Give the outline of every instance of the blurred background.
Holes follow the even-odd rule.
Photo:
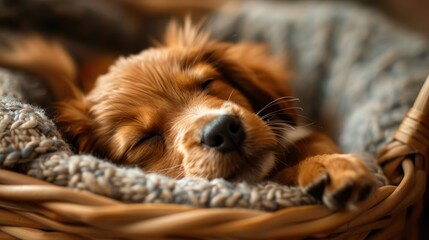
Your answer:
[[[208,18],[212,13],[217,11],[232,12],[243,2],[250,2],[245,0],[183,0],[179,1],[171,0],[94,0],[90,1],[80,0],[0,0],[0,25],[3,29],[36,31],[58,36],[89,45],[93,48],[107,49],[111,51],[121,52],[130,52],[137,51],[148,45],[150,36],[159,37],[162,32],[162,26],[171,19],[181,17],[190,13],[194,19]],[[372,8],[387,16],[400,25],[429,37],[429,1],[423,0],[349,0],[349,1]],[[298,0],[275,0],[271,2],[301,2]],[[318,0],[311,3],[328,2],[324,0]]]

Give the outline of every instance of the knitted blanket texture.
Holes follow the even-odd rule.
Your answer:
[[[238,13],[230,16],[214,15],[208,24],[216,37],[234,41],[249,40],[266,42],[274,52],[287,54],[291,70],[295,73],[292,82],[296,88],[296,95],[300,97],[305,116],[318,125],[329,122],[335,127],[325,129],[338,141],[344,151],[361,154],[382,186],[386,181],[375,161],[376,154],[388,140],[412,104],[429,70],[429,46],[424,39],[399,28],[374,12],[349,4],[308,2],[290,3],[283,2],[273,3],[257,2],[244,2]],[[54,184],[78,190],[88,191],[126,202],[186,204],[197,207],[226,207],[247,208],[270,211],[293,206],[318,203],[315,199],[293,186],[284,186],[271,182],[255,184],[228,182],[222,179],[206,180],[191,178],[176,180],[157,174],[145,172],[137,168],[118,166],[93,156],[73,153],[61,136],[52,120],[47,117],[43,109],[34,106],[37,102],[34,95],[37,91],[29,89],[29,81],[37,86],[33,88],[43,92],[43,86],[35,84],[30,76],[6,69],[0,69],[0,168],[21,172]]]

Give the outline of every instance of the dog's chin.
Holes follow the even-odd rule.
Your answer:
[[[239,181],[254,182],[259,182],[267,177],[267,176],[275,166],[276,158],[275,154],[270,152],[261,157],[252,160],[256,163],[248,164],[244,164],[228,177],[226,179],[237,182]]]
[[[194,177],[207,179],[209,180],[217,178],[222,178],[227,180],[236,182],[240,181],[253,182],[257,182],[263,180],[270,172],[275,165],[275,160],[276,158],[274,153],[270,151],[258,155],[252,156],[246,156],[238,152],[223,154],[215,153],[202,155],[196,154],[185,156],[182,163],[184,168],[186,177]]]

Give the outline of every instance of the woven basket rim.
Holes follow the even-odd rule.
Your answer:
[[[307,235],[315,235],[335,229],[340,232],[345,229],[345,225],[350,229],[372,221],[385,214],[390,214],[405,208],[419,195],[423,194],[424,187],[416,192],[414,188],[414,183],[422,180],[427,176],[422,169],[415,169],[412,159],[405,159],[402,164],[404,172],[404,178],[397,187],[390,185],[381,187],[355,211],[347,212],[334,212],[321,205],[300,206],[271,212],[247,209],[205,209],[173,204],[131,204],[123,203],[90,193],[68,189],[50,184],[34,184],[34,180],[27,176],[25,180],[32,179],[25,184],[23,180],[17,185],[7,177],[17,177],[21,174],[0,170],[0,199],[19,203],[10,205],[10,209],[17,208],[26,209],[15,216],[25,217],[30,222],[23,222],[23,227],[27,225],[37,228],[40,224],[62,232],[78,232],[94,236],[101,234],[109,229],[109,235],[120,237],[125,235],[132,238],[145,237],[161,237],[167,234],[192,237],[226,236],[252,238],[296,237]],[[67,222],[86,224],[84,226],[74,227],[67,224]],[[27,204],[31,205],[30,209],[38,214],[30,213]],[[62,194],[45,194],[45,191]],[[95,201],[87,201],[86,197]],[[0,216],[4,215],[0,210]]]

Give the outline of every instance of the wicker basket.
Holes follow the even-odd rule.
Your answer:
[[[428,77],[414,105],[395,134],[393,140],[385,146],[379,157],[379,161],[392,185],[380,187],[358,210],[350,212],[333,212],[319,205],[295,207],[273,212],[266,212],[242,209],[201,209],[178,205],[162,204],[126,204],[87,192],[80,192],[57,186],[20,174],[0,169],[0,239],[159,239],[207,238],[274,239],[329,238],[338,239],[418,239],[417,223],[421,213],[428,169],[429,123],[429,79]]]

